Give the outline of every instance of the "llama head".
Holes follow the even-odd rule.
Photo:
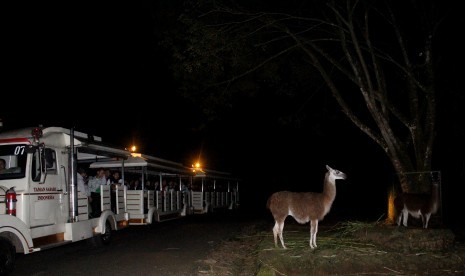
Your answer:
[[[338,170],[333,169],[327,165],[326,166],[326,167],[331,176],[335,179],[341,179],[345,180],[347,178],[346,174]]]

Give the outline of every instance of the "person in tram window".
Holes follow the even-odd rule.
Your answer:
[[[139,179],[135,179],[132,184],[131,190],[140,190],[142,189],[141,182]]]
[[[167,187],[168,188],[166,179],[163,179],[162,182],[161,190],[163,191],[167,191]]]
[[[113,179],[113,177],[109,169],[106,169],[104,170],[105,174],[106,185],[109,185],[113,183],[112,177]]]
[[[77,169],[78,174],[77,175],[77,183],[78,191],[82,193],[90,196],[90,194],[87,182],[87,173],[85,169],[81,167]]]
[[[124,187],[125,186],[127,190],[130,190],[132,181],[127,181],[129,180],[125,179],[124,183]]]
[[[89,180],[89,188],[91,195],[92,200],[91,204],[93,213],[91,216],[96,217],[100,216],[101,211],[100,204],[101,200],[100,199],[100,186],[102,185],[106,185],[105,172],[104,168],[99,168],[96,173],[96,176]]]
[[[181,192],[183,193],[187,193],[188,191],[188,187],[182,180],[181,185]]]
[[[88,213],[90,214],[91,212],[91,204],[92,200],[90,192],[88,185],[87,173],[85,169],[80,167],[80,168],[77,169],[78,174],[77,175],[77,183],[78,191],[82,193],[83,194],[85,194],[88,199],[88,203],[89,209]]]
[[[6,162],[5,160],[0,158],[0,172],[4,171],[5,169],[6,171]]]
[[[123,179],[122,181],[119,171],[115,171],[112,173],[111,182],[112,180],[111,184],[121,184],[123,183]]]
[[[123,182],[124,181],[120,178],[120,174],[119,171],[115,170],[113,171],[112,171],[110,176],[111,177],[107,178],[107,185],[110,185],[111,187],[111,208],[114,213],[116,213],[116,195],[117,185],[121,185]]]
[[[121,179],[119,171],[113,171],[109,179],[107,179],[107,185],[111,185],[111,189],[112,191],[116,190],[116,185],[121,185],[123,184],[123,180]]]
[[[144,190],[153,190],[152,183],[150,180],[147,180],[144,186]]]
[[[168,191],[170,192],[175,190],[176,183],[172,180],[171,180],[168,185]]]
[[[159,182],[157,181],[155,181],[154,185],[152,186],[154,186],[153,188],[156,192],[159,188]]]
[[[139,184],[138,185],[138,180],[136,179],[131,179],[129,185],[128,190],[137,190],[137,188]]]

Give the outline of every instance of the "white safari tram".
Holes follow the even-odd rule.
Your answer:
[[[108,202],[110,190],[103,190],[101,194],[101,207],[102,211],[100,217],[90,218],[88,211],[88,200],[86,195],[77,189],[77,162],[87,162],[98,159],[125,159],[131,154],[127,151],[104,146],[101,142],[101,138],[67,129],[55,127],[44,128],[36,127],[0,133],[0,162],[5,162],[5,168],[0,171],[0,272],[7,274],[14,268],[16,252],[27,254],[62,245],[86,239],[92,238],[99,242],[107,243],[110,239],[112,230],[117,230],[128,225],[129,216],[123,208],[117,215],[111,211]]]
[[[0,163],[5,163],[5,168],[0,164],[0,275],[7,274],[13,270],[17,253],[27,254],[82,240],[91,239],[98,244],[110,243],[111,232],[133,225],[145,225],[183,217],[187,215],[202,214],[221,209],[230,210],[239,208],[239,185],[237,180],[227,173],[202,169],[198,167],[186,167],[179,163],[147,155],[134,153],[105,145],[99,137],[68,129],[57,127],[33,127],[11,131],[0,132]],[[120,184],[100,186],[100,211],[98,216],[91,217],[89,203],[86,193],[77,189],[77,167],[83,167],[90,170],[102,168],[120,172],[122,180]]]

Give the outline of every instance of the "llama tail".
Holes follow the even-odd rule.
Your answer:
[[[267,209],[271,208],[270,207],[271,200],[271,196],[270,196],[267,201],[266,206]]]

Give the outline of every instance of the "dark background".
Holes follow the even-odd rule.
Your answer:
[[[213,123],[205,122],[200,109],[177,92],[177,85],[170,75],[168,52],[159,46],[154,34],[164,25],[154,20],[148,4],[101,4],[65,3],[49,5],[42,4],[16,4],[3,10],[6,21],[3,37],[3,76],[5,81],[0,102],[0,117],[3,121],[4,130],[37,125],[66,127],[101,136],[105,142],[123,148],[135,144],[141,152],[189,165],[199,158],[206,168],[231,172],[241,179],[241,199],[245,208],[258,212],[265,212],[265,201],[273,191],[284,190],[321,192],[326,164],[347,174],[349,179],[337,183],[337,195],[330,215],[349,219],[376,220],[386,213],[388,191],[395,179],[390,163],[380,148],[344,117],[328,95],[317,95],[314,100],[316,105],[324,105],[326,110],[317,133],[310,125],[298,128],[278,124],[268,111],[279,107],[279,103],[265,97],[238,103],[230,114]],[[464,182],[464,155],[463,136],[453,131],[449,123],[462,120],[461,104],[447,98],[439,98],[438,134],[433,167],[442,172],[443,213],[444,221],[451,225],[463,224],[455,210],[463,209],[460,203]],[[443,50],[463,55],[460,44],[452,44]],[[451,67],[451,82],[462,71],[459,66]]]

